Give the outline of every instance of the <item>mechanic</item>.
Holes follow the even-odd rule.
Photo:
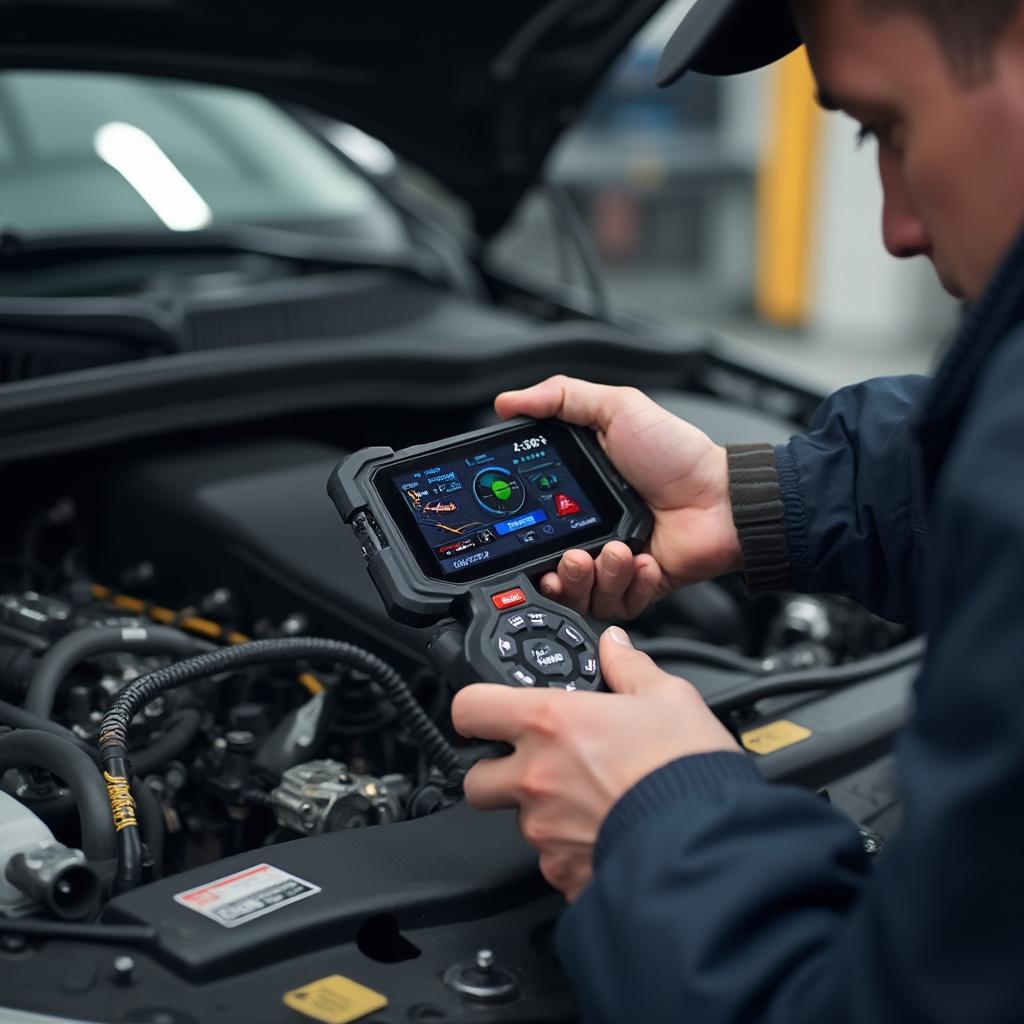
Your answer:
[[[724,450],[635,391],[558,378],[497,399],[499,415],[555,416],[595,429],[610,458],[655,510],[650,552],[635,557],[622,545],[609,545],[595,560],[573,551],[541,582],[547,592],[598,616],[630,617],[667,590],[742,567],[751,587],[849,594],[886,618],[919,620],[930,638],[913,714],[896,747],[907,822],[876,864],[870,866],[852,823],[810,792],[768,784],[689,684],[663,673],[615,626],[603,633],[600,654],[613,695],[518,690],[482,684],[461,691],[452,710],[460,733],[514,744],[513,755],[477,764],[465,780],[468,799],[479,808],[519,807],[522,832],[539,849],[541,871],[572,903],[560,923],[555,943],[589,1021],[814,1024],[870,1021],[1022,1023],[1024,1013],[1024,235],[1024,0],[698,0],[662,57],[663,82],[693,67],[724,74],[768,63],[805,42],[823,106],[849,113],[878,144],[885,244],[895,256],[927,255],[947,289],[970,304],[961,333],[934,378],[881,379],[843,390],[825,403],[808,433],[773,451],[765,445]]]

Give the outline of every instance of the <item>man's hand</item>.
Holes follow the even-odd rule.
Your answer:
[[[655,523],[648,552],[634,557],[625,543],[609,543],[596,559],[580,550],[567,551],[556,570],[540,579],[541,591],[583,613],[602,618],[634,618],[650,603],[674,589],[740,568],[741,555],[730,503],[726,452],[699,430],[669,413],[636,389],[598,385],[558,375],[527,390],[501,393],[494,403],[501,418],[523,415],[539,418],[556,418],[593,429],[608,458],[651,508]]]
[[[546,879],[573,902],[591,878],[593,849],[601,823],[619,797],[646,775],[681,756],[718,751],[740,751],[734,739],[706,706],[698,691],[689,683],[663,672],[644,654],[634,649],[623,630],[613,626],[602,635],[600,651],[602,670],[613,694],[519,689],[499,685],[477,684],[460,691],[451,707],[455,727],[462,736],[509,742],[516,748],[510,756],[478,762],[465,777],[465,792],[470,803],[479,809],[518,808],[522,834],[540,852],[540,868]]]

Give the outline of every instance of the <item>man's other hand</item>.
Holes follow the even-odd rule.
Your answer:
[[[641,778],[682,756],[719,751],[740,751],[734,739],[714,716],[692,684],[661,671],[648,656],[633,648],[625,632],[613,626],[601,637],[600,654],[603,674],[613,694],[540,689],[523,690],[501,685],[477,684],[462,690],[453,701],[452,714],[455,727],[464,737],[509,742],[516,750],[506,757],[478,762],[465,777],[467,800],[478,809],[518,808],[520,831],[540,853],[540,868],[546,879],[573,902],[591,878],[593,849],[600,826],[614,803]]]
[[[739,569],[741,557],[737,533],[732,519],[726,452],[698,429],[666,411],[637,389],[599,385],[558,375],[528,389],[500,394],[495,401],[496,412],[505,419],[519,415],[558,419],[594,430],[606,455],[653,511],[654,524],[648,552],[635,556],[624,543],[612,542],[595,559],[585,552],[575,549],[564,554],[555,572],[546,574],[540,581],[541,591],[583,613],[602,618],[633,618],[654,601],[673,589]]]

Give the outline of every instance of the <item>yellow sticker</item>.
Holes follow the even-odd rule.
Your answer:
[[[743,733],[741,739],[743,747],[754,754],[766,755],[786,748],[808,739],[813,734],[810,729],[787,720],[779,720]]]
[[[352,980],[339,975],[331,975],[284,994],[283,1001],[289,1007],[324,1024],[349,1024],[387,1006],[389,1001],[386,997]]]

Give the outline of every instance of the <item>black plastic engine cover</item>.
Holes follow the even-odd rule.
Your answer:
[[[389,1006],[365,1019],[384,1024],[430,1020],[554,1024],[576,1019],[573,997],[552,953],[552,932],[565,901],[546,886],[536,869],[536,856],[519,837],[512,813],[480,813],[463,804],[415,822],[302,839],[245,853],[144,887],[111,900],[101,916],[109,938],[103,942],[39,938],[20,948],[0,947],[0,979],[5,1007],[64,1015],[75,1020],[131,1021],[148,1024],[298,1024],[307,1018],[283,1003],[285,994],[338,974],[387,997]],[[265,863],[320,888],[320,892],[229,928],[175,901],[175,895]],[[447,970],[470,962],[482,948],[492,949],[501,972],[515,980],[516,997],[496,1006],[475,1002],[444,984]],[[150,929],[145,938],[118,941],[119,929]],[[130,971],[119,970],[115,964],[119,956],[131,957]]]
[[[278,623],[297,611],[309,619],[304,634],[334,636],[370,647],[392,661],[397,655],[421,661],[428,634],[390,621],[366,572],[360,550],[326,495],[326,482],[344,451],[316,442],[286,439],[224,444],[214,448],[148,456],[142,461],[115,466],[98,490],[92,530],[96,563],[101,580],[116,585],[124,571],[145,561],[156,569],[149,586],[150,596],[161,604],[185,605],[220,587],[229,589],[243,625],[263,620]]]
[[[400,928],[422,928],[488,917],[551,892],[537,870],[536,853],[521,839],[512,813],[491,814],[475,811],[464,802],[430,817],[383,827],[338,832],[296,840],[247,852],[153,883],[112,900],[101,915],[105,922],[156,926],[160,932],[154,952],[174,972],[193,981],[209,981],[323,948],[357,941],[359,930],[372,915],[391,913]],[[236,927],[226,927],[175,901],[174,895],[265,863],[319,887],[322,891]]]

